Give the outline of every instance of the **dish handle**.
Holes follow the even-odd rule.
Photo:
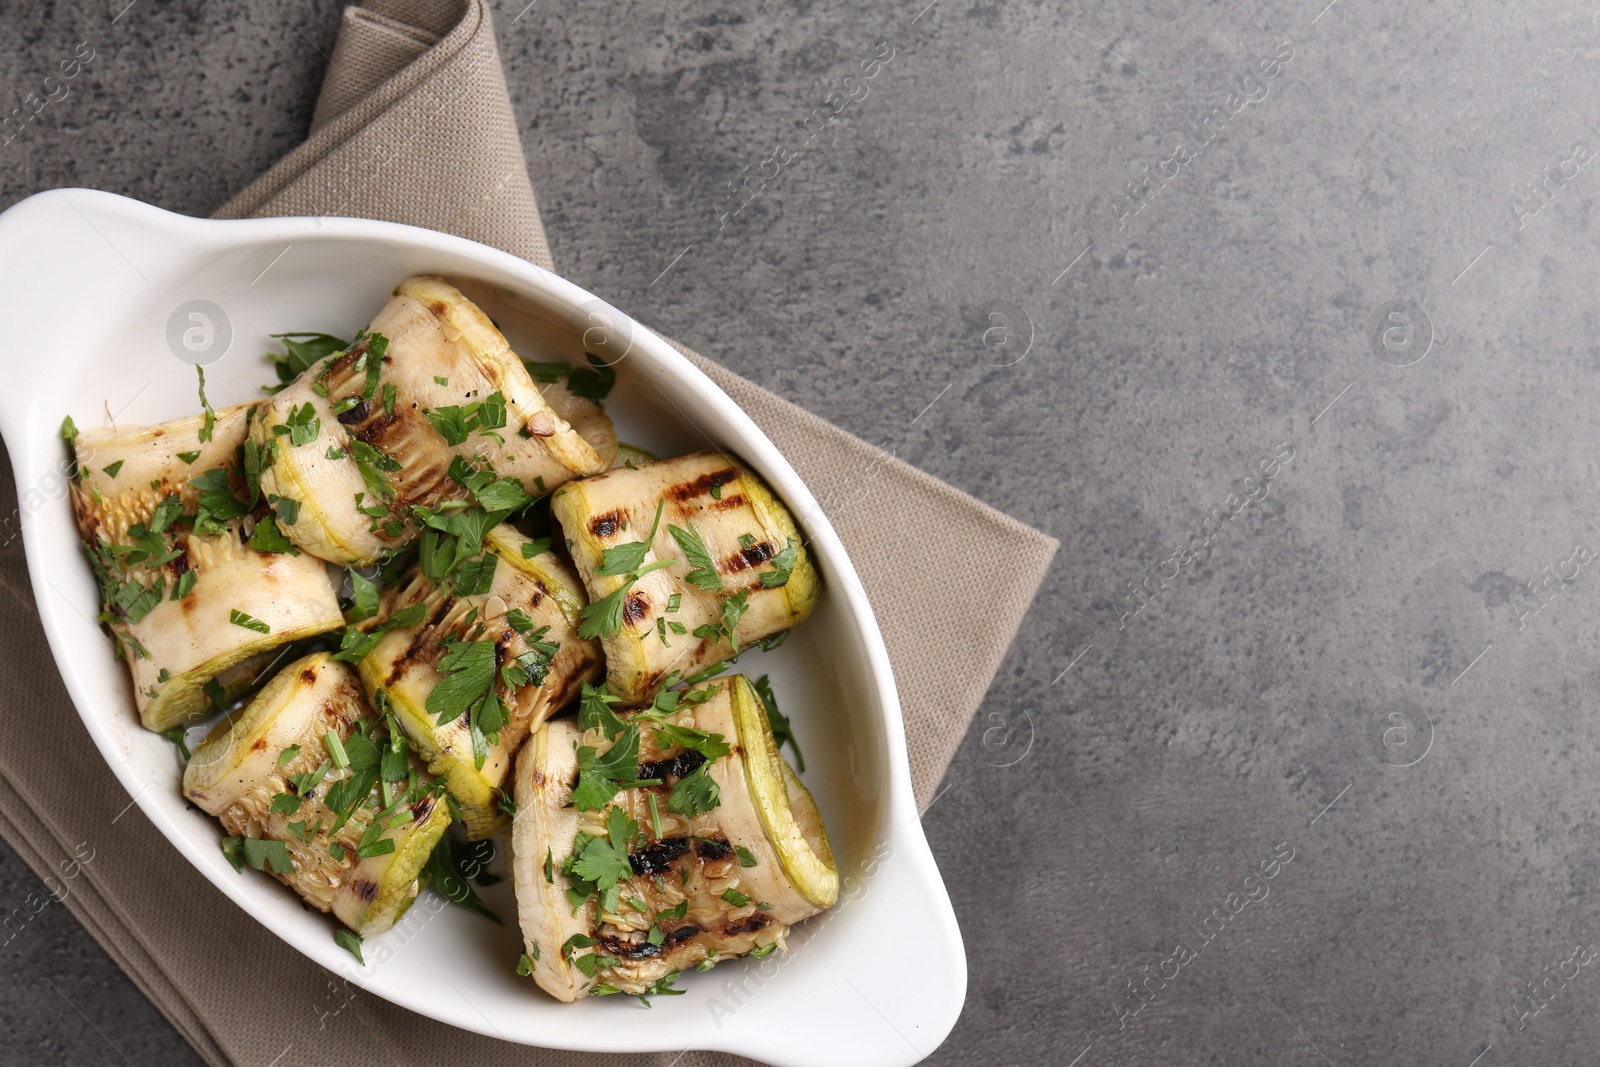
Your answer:
[[[89,189],[56,189],[32,195],[0,214],[0,365],[6,373],[5,387],[0,389],[0,435],[12,441],[23,431],[37,392],[35,386],[45,375],[60,374],[64,355],[77,350],[104,311],[97,309],[105,295],[152,284],[189,236],[182,225],[159,225],[158,219],[193,222],[124,197]]]

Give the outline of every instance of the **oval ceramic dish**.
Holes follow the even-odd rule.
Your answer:
[[[961,937],[914,806],[899,705],[883,641],[848,557],[806,486],[760,429],[708,378],[654,334],[570,282],[501,251],[447,235],[400,225],[340,218],[204,222],[93,190],[64,190],[38,194],[0,215],[0,321],[5,324],[0,426],[20,488],[51,483],[65,456],[57,430],[67,414],[82,428],[153,423],[198,411],[195,368],[173,354],[185,346],[204,348],[231,332],[227,353],[205,367],[208,397],[218,407],[254,398],[273,373],[263,357],[271,333],[318,329],[348,337],[369,321],[401,278],[420,273],[446,274],[484,306],[525,358],[581,362],[585,346],[616,357],[619,382],[607,403],[621,438],[665,457],[715,445],[744,459],[788,502],[808,539],[825,584],[817,611],[779,650],[747,653],[737,669],[770,676],[807,756],[805,780],[825,815],[844,885],[839,906],[791,932],[791,951],[683,977],[684,996],[655,998],[652,1011],[620,996],[560,1005],[514,971],[520,948],[509,878],[483,893],[510,925],[503,928],[426,895],[394,929],[367,941],[363,968],[333,942],[333,923],[265,874],[234,871],[220,852],[217,821],[184,806],[174,746],[138,725],[127,675],[96,625],[98,594],[65,497],[24,518],[26,555],[41,622],[89,736],[145,815],[219,890],[309,958],[390,1001],[454,1026],[529,1045],[606,1052],[721,1050],[789,1067],[912,1064],[933,1051],[952,1028],[964,1000],[966,973]],[[253,976],[239,973],[241,997]]]

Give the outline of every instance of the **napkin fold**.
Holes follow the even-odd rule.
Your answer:
[[[468,1067],[557,1063],[587,1067],[729,1067],[746,1061],[712,1052],[612,1056],[543,1052],[440,1025],[363,992],[305,959],[218,893],[172,849],[129,799],[81,729],[38,624],[19,537],[0,546],[0,669],[8,680],[0,717],[0,833],[46,883],[49,893],[29,898],[20,915],[64,904],[209,1064],[271,1065],[454,1063]],[[467,237],[553,267],[484,0],[372,0],[346,11],[308,140],[218,212],[219,219],[277,215],[358,216],[414,224]],[[718,383],[765,431],[811,488],[848,549],[886,638],[902,701],[914,785],[920,805],[929,802],[1056,550],[1055,542],[671,341]],[[922,607],[946,595],[936,576],[951,559],[960,560],[972,587],[986,591],[957,635]],[[0,475],[0,514],[17,514],[18,494],[9,475]],[[918,542],[907,544],[893,517],[920,515]],[[25,922],[0,934],[5,941],[29,935]],[[32,755],[49,738],[49,759]]]

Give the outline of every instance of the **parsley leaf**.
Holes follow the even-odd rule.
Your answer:
[[[441,434],[449,445],[456,446],[465,442],[469,434],[463,407],[457,406],[446,406],[433,409],[427,412],[427,418],[437,432]]]
[[[586,639],[615,636],[621,629],[627,595],[634,583],[647,574],[671,565],[673,561],[669,559],[655,561],[627,575],[624,583],[611,593],[585,606],[580,616],[579,635]]]
[[[204,371],[202,366],[196,365],[198,384],[199,399],[203,409],[204,417],[203,425],[197,436],[198,441],[205,443],[213,439],[216,414],[206,398]]]
[[[478,503],[491,512],[509,513],[519,510],[532,502],[533,498],[529,496],[519,480],[507,477],[498,477],[493,470],[479,470],[458,455],[452,459],[449,471],[451,477],[469,490]]]
[[[723,589],[723,584],[714,561],[693,526],[681,527],[669,525],[668,530],[693,569],[684,576],[686,581],[704,590],[715,591]]]
[[[151,517],[148,524],[148,530],[152,533],[164,533],[183,512],[183,502],[177,494],[169,494],[158,504]]]
[[[295,869],[284,842],[279,840],[266,840],[246,837],[241,840],[243,858],[252,868],[265,871],[270,864],[273,873],[286,875],[293,873]]]
[[[320,430],[320,419],[311,403],[307,401],[297,409],[292,408],[286,422],[273,426],[273,433],[279,436],[288,435],[292,445],[303,446],[315,440]]]
[[[270,634],[271,630],[270,626],[263,621],[237,609],[232,609],[229,616],[230,622],[241,627],[263,634]]]
[[[601,755],[594,746],[583,746],[578,749],[579,781],[572,795],[572,803],[581,811],[602,809],[625,784],[634,782],[637,771],[640,737],[637,727],[629,725],[624,728],[608,750]]]
[[[227,521],[247,514],[248,508],[234,493],[231,479],[227,469],[223,467],[212,468],[189,480],[189,484],[199,493],[197,511],[193,526],[194,533],[201,536],[213,536],[225,532]]]
[[[683,747],[699,753],[709,761],[717,760],[729,754],[731,749],[722,734],[705,731],[691,727],[662,722],[657,724],[654,729],[656,745],[663,748]]]
[[[437,725],[443,725],[466,714],[477,769],[481,769],[487,757],[488,744],[498,743],[499,730],[509,721],[509,713],[500,699],[495,684],[496,646],[493,640],[449,642],[438,669],[444,676],[429,695],[425,705],[427,711],[437,716]]]
[[[125,461],[120,459],[102,468],[103,472],[110,478],[115,479],[123,466]]]
[[[721,602],[721,621],[717,624],[704,624],[694,629],[693,636],[712,641],[725,640],[736,654],[738,650],[738,645],[735,635],[736,626],[747,610],[749,590],[742,590],[737,593],[724,597]]]
[[[581,683],[581,696],[579,712],[579,726],[581,730],[601,730],[607,738],[613,740],[625,729],[627,724],[610,709],[612,705],[620,702],[620,698],[611,694],[604,686],[594,686],[585,681]]]
[[[645,555],[649,552],[658,529],[665,501],[663,497],[658,503],[653,522],[648,534],[641,540],[614,545],[604,550],[601,565],[596,571],[597,575],[610,576],[629,573],[636,570],[643,564]]]
[[[568,390],[575,396],[598,401],[603,399],[608,395],[615,383],[617,375],[614,369],[593,353],[585,353],[589,366],[574,368],[568,377]]]
[[[293,332],[271,335],[284,343],[285,354],[268,353],[267,357],[274,362],[279,384],[264,388],[267,393],[275,393],[291,383],[320,359],[349,348],[351,342],[319,332]]]
[[[348,952],[360,963],[364,966],[365,962],[361,954],[362,936],[348,929],[341,927],[335,931],[334,939],[337,944]]]
[[[350,611],[350,622],[358,623],[374,617],[379,609],[379,592],[376,583],[351,567],[347,572],[352,584],[353,599]]]
[[[297,499],[271,495],[268,500],[279,520],[286,525],[293,525],[297,523],[301,505],[301,501]]]
[[[455,580],[455,591],[458,596],[472,596],[487,593],[491,586],[499,558],[497,554],[490,551],[475,559],[464,561],[457,570]]]
[[[479,842],[462,849],[447,833],[438,842],[428,860],[425,870],[430,885],[448,900],[498,924],[503,925],[503,920],[476,895],[469,880],[469,871],[475,868],[481,871],[493,854],[492,842]],[[487,857],[482,856],[477,850],[485,845],[489,846]]]
[[[787,539],[786,547],[772,558],[773,569],[760,573],[760,583],[762,588],[779,588],[788,583],[798,559],[799,545],[794,539]]]
[[[720,804],[720,789],[709,773],[710,763],[703,763],[691,773],[680,777],[674,785],[668,801],[668,810],[680,815],[693,816],[712,810]]]
[[[267,553],[285,553],[298,554],[298,550],[293,543],[282,531],[273,514],[265,514],[259,519],[250,539],[250,547],[255,551]]]
[[[620,807],[613,807],[606,815],[606,836],[593,838],[584,847],[572,869],[578,876],[604,890],[615,886],[619,881],[631,877],[632,870],[628,848],[638,835],[639,827]]]

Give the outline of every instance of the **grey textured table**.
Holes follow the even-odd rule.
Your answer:
[[[925,822],[968,939],[971,995],[936,1064],[1571,1064],[1592,1062],[1600,1028],[1600,738],[1592,712],[1600,613],[1600,471],[1586,430],[1600,404],[1594,250],[1600,22],[1556,4],[1461,0],[1397,10],[1355,0],[1254,4],[814,1],[790,6],[689,0],[610,4],[511,0],[497,27],[558,266],[578,282],[770,388],[1061,539],[1060,559]],[[96,50],[87,74],[0,151],[0,202],[63,183],[98,187],[205,215],[303,137],[339,12],[333,3],[80,2],[0,5],[0,104],[12,108],[82,41]],[[0,948],[0,1062],[65,1064],[198,1062],[59,906]],[[0,850],[0,903],[40,888],[20,861]],[[856,98],[813,138],[806,120],[833,90]],[[950,625],[962,625],[961,560],[951,560]],[[893,56],[870,81],[858,76],[880,41]],[[784,166],[762,166],[778,143],[797,151]]]

